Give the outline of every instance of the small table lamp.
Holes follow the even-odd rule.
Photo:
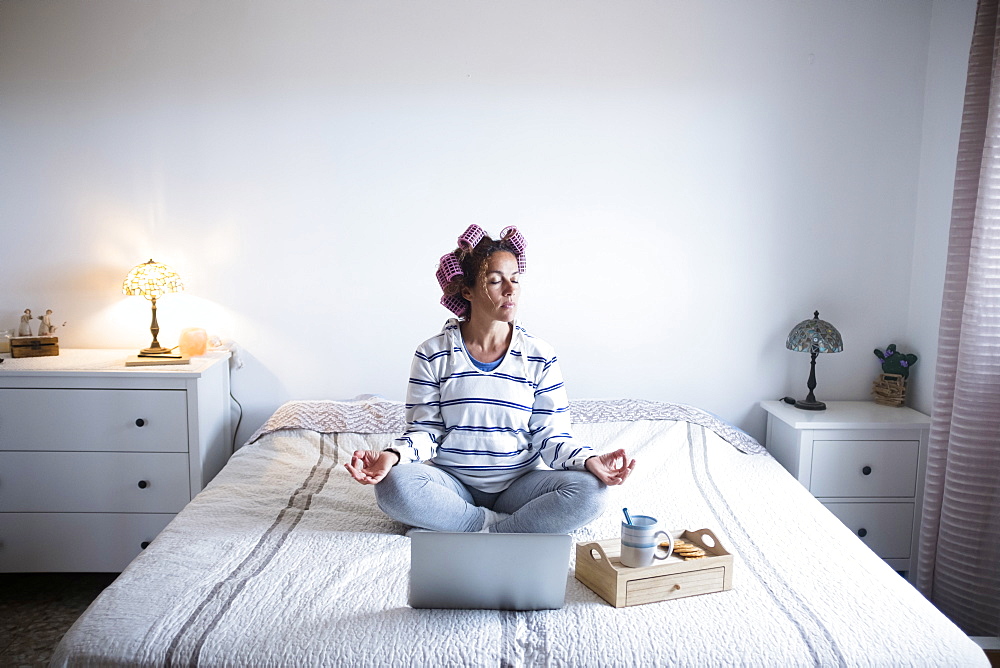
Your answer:
[[[167,293],[177,292],[183,290],[183,285],[180,277],[176,272],[166,265],[154,262],[152,259],[147,262],[136,266],[130,270],[123,283],[122,292],[126,295],[141,295],[151,301],[152,317],[150,329],[152,336],[152,342],[149,348],[141,350],[140,355],[161,355],[169,353],[171,349],[161,347],[157,339],[159,331],[157,320],[157,298]]]
[[[834,326],[827,322],[819,319],[819,312],[815,310],[813,319],[805,320],[796,325],[789,334],[786,341],[786,348],[798,352],[807,352],[811,353],[810,372],[807,384],[809,391],[807,399],[796,401],[794,405],[798,408],[806,410],[826,410],[826,404],[815,400],[814,392],[816,381],[815,370],[817,353],[835,353],[843,351],[843,343],[841,334]]]

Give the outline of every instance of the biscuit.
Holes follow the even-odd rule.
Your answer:
[[[704,558],[709,555],[700,547],[690,542],[683,539],[676,539],[674,545],[673,554],[685,559],[691,559]],[[669,548],[669,542],[660,543],[660,547]]]

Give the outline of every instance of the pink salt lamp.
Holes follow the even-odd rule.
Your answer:
[[[202,355],[206,352],[208,336],[205,330],[201,328],[186,328],[181,333],[179,343],[179,348],[182,355],[190,357]]]

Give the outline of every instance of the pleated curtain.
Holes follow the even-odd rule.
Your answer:
[[[970,636],[1000,636],[1000,57],[998,0],[980,0],[971,49],[959,146],[943,301],[919,552],[917,556],[917,588]]]

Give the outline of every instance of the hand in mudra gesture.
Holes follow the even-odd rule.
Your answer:
[[[591,457],[586,460],[585,468],[596,477],[607,485],[621,485],[631,473],[635,465],[635,459],[629,460],[623,448],[613,452]]]
[[[391,468],[399,461],[399,454],[393,451],[360,450],[354,452],[350,463],[345,464],[345,468],[355,480],[362,484],[374,485],[381,481],[388,473]]]

